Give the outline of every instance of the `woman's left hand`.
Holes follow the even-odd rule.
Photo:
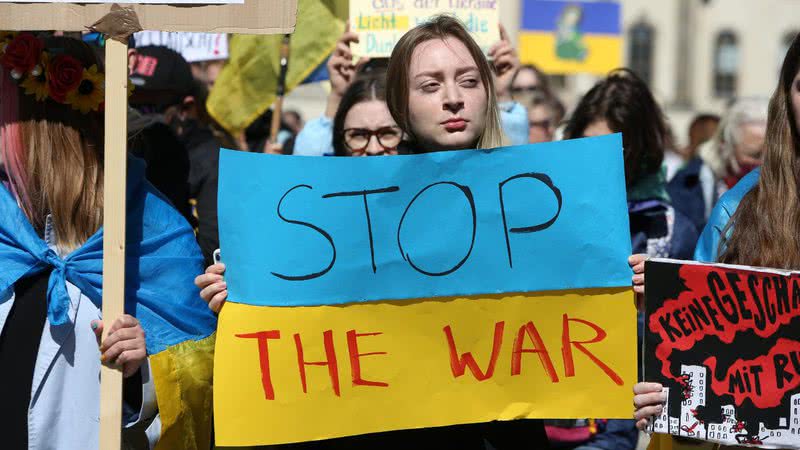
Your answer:
[[[499,26],[500,34],[500,41],[494,44],[490,49],[488,55],[493,61],[495,72],[495,91],[499,102],[512,101],[511,90],[511,85],[514,77],[520,65],[520,62],[516,51],[511,44],[504,27],[501,23]]]
[[[138,320],[131,316],[126,314],[117,319],[112,325],[108,335],[101,343],[103,328],[103,321],[97,320],[92,322],[92,327],[100,345],[101,357],[101,362],[108,367],[121,370],[125,378],[132,376],[141,366],[146,358],[145,333]]]

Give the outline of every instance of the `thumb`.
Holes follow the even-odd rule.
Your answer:
[[[103,324],[102,320],[95,320],[91,322],[91,326],[94,333],[96,337],[98,345],[99,346],[101,342],[103,330]]]

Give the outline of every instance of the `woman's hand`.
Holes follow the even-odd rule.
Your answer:
[[[500,34],[500,41],[496,43],[490,48],[488,56],[493,60],[495,71],[495,87],[497,98],[499,102],[512,101],[511,90],[511,85],[514,77],[520,65],[520,62],[516,51],[511,44],[504,27],[501,23],[499,26]]]
[[[634,403],[635,409],[634,418],[636,421],[636,427],[640,430],[644,430],[651,418],[662,413],[666,399],[666,395],[662,390],[663,388],[661,384],[657,383],[640,382],[635,385],[633,389],[634,393]]]
[[[225,265],[222,263],[217,263],[208,267],[204,273],[196,277],[195,284],[201,290],[200,295],[208,304],[209,308],[214,312],[219,313],[227,298],[228,293],[227,286],[223,276],[225,271]]]
[[[103,321],[97,320],[92,322],[92,328],[100,345],[101,361],[105,366],[123,371],[124,378],[132,377],[141,366],[147,357],[144,331],[136,318],[126,314],[118,318],[112,325],[108,335],[101,343],[103,328]]]
[[[649,257],[645,254],[636,254],[629,257],[628,262],[634,273],[632,280],[633,288],[637,298],[636,301],[637,310],[642,311],[645,289],[645,276],[644,272],[645,268],[645,262]]]
[[[334,117],[340,101],[347,89],[353,81],[359,68],[369,60],[368,58],[360,58],[356,64],[353,64],[353,55],[350,48],[350,43],[359,43],[359,37],[357,33],[349,31],[349,22],[345,31],[337,42],[336,46],[326,65],[329,73],[331,88],[326,108],[325,115],[330,118]]]

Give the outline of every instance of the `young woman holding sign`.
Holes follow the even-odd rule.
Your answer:
[[[722,197],[714,209],[697,245],[694,260],[747,265],[796,270],[800,269],[800,166],[800,57],[800,34],[792,42],[783,63],[778,85],[770,101],[763,165],[746,176]],[[651,418],[661,413],[666,399],[659,383],[638,383],[634,389],[635,418],[640,429],[644,429]],[[634,255],[630,261],[635,273],[634,282],[637,292],[644,293],[644,255]],[[654,435],[649,448],[653,450],[666,450],[684,448],[683,443],[664,435]],[[688,448],[718,448],[712,443]],[[754,434],[760,430],[747,430]]]
[[[460,22],[451,17],[441,16],[411,30],[399,40],[389,61],[386,98],[390,113],[406,134],[405,146],[413,153],[453,150],[495,148],[507,142],[501,128],[497,92],[508,93],[518,63],[513,48],[505,41],[492,49],[494,69]],[[476,450],[491,448],[499,450],[519,448],[523,445],[529,448],[545,449],[549,446],[541,420],[514,421],[397,431],[325,441],[325,446],[320,443],[298,444],[304,448],[378,448],[388,446],[395,448],[426,448]],[[208,267],[207,273],[198,277],[195,283],[202,289],[201,295],[213,310],[218,311],[228,296],[222,276],[224,265]]]
[[[93,51],[81,41],[60,37],[41,38],[33,34],[0,32],[0,277],[0,389],[3,448],[97,448],[99,444],[100,375],[101,363],[124,372],[123,442],[136,448],[150,448],[158,442],[166,447],[177,448],[173,439],[185,433],[181,426],[191,428],[181,448],[207,448],[210,440],[210,412],[195,407],[210,404],[211,349],[216,321],[197,298],[194,289],[173,289],[190,281],[191,271],[203,263],[190,226],[144,179],[144,163],[131,160],[128,181],[128,217],[126,316],[101,319],[103,268],[103,133],[104,72]],[[157,404],[156,389],[159,397],[188,399],[184,402]],[[170,345],[181,344],[181,357],[170,354]],[[104,325],[109,327],[109,335],[100,342]],[[184,357],[195,366],[187,370]]]
[[[371,60],[362,57],[354,64],[350,44],[359,40],[358,34],[347,30],[341,37],[327,64],[327,68],[330,74],[331,88],[324,115],[307,123],[297,137],[294,154],[310,156],[329,155],[336,154],[334,146],[331,146],[331,135],[337,113],[342,110],[340,106],[345,100],[350,85],[362,76],[371,74],[378,77],[383,60]],[[511,143],[515,145],[527,143],[528,129],[527,113],[524,107],[511,98],[511,86],[501,82],[496,93],[498,100],[500,122]],[[509,67],[503,72],[513,74],[519,65],[503,28],[501,26],[501,39],[489,50],[489,57]]]

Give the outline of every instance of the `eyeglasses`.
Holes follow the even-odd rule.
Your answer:
[[[554,124],[552,119],[544,119],[546,120],[534,121],[529,121],[529,127],[532,128],[538,128],[547,129],[551,128]]]
[[[351,152],[353,156],[360,156],[366,154],[366,150],[372,137],[375,136],[383,150],[380,154],[396,154],[398,145],[400,144],[402,137],[402,132],[399,127],[394,126],[384,127],[374,130],[359,128],[344,129],[344,143]]]
[[[533,93],[543,92],[543,90],[540,86],[536,85],[532,86],[522,86],[512,87],[511,90],[512,94]]]

